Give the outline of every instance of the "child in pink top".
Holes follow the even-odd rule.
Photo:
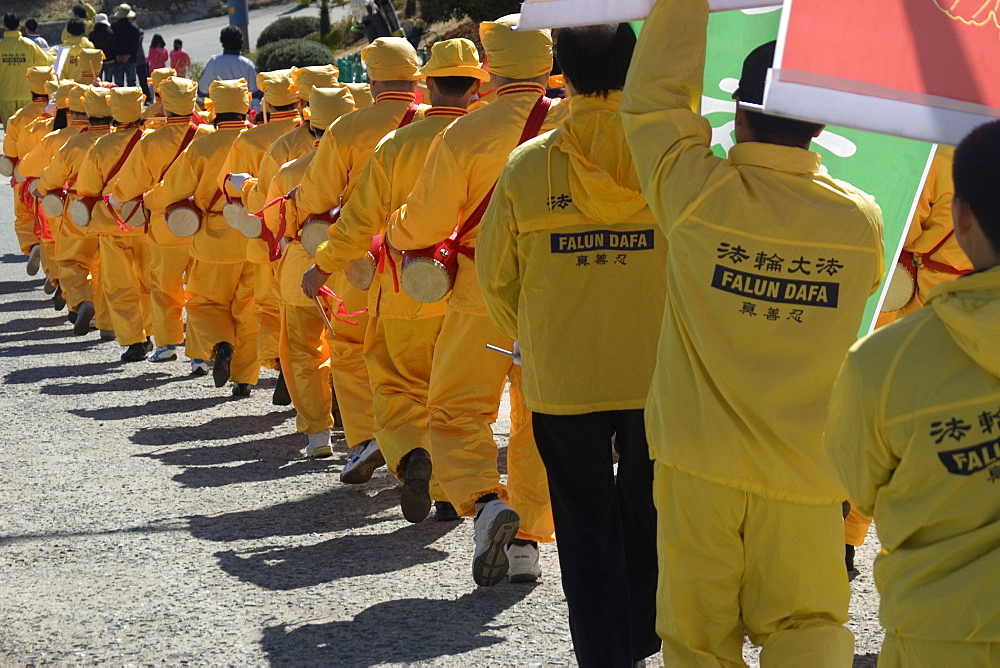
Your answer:
[[[161,35],[155,34],[152,39],[150,44],[150,48],[147,56],[147,60],[150,71],[165,67],[168,59],[168,53],[165,47],[165,41]]]
[[[189,54],[182,49],[183,44],[181,39],[175,39],[173,43],[173,50],[169,53],[170,61],[170,65],[177,73],[177,77],[186,77],[186,69],[192,63]]]

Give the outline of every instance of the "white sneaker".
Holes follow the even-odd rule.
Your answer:
[[[370,439],[353,448],[348,461],[340,473],[340,481],[346,484],[361,484],[370,480],[375,470],[386,463],[375,439]]]
[[[492,586],[501,582],[508,572],[509,567],[506,547],[516,536],[520,522],[518,514],[503,501],[496,499],[487,503],[475,519],[475,549],[472,566],[474,580],[478,586]]]
[[[147,360],[151,362],[162,362],[173,361],[177,359],[176,347],[171,345],[167,346],[157,347],[147,356]]]
[[[210,369],[207,361],[200,359],[191,359],[191,370],[190,375],[199,377],[208,375]],[[161,361],[159,360],[150,360],[153,361]],[[176,355],[173,359],[176,359]]]
[[[532,544],[521,545],[512,543],[506,547],[506,554],[509,565],[508,572],[508,579],[513,583],[536,582],[541,575],[539,546]]]
[[[332,456],[331,434],[330,430],[325,430],[320,432],[307,434],[308,440],[305,456],[308,458],[323,458]]]

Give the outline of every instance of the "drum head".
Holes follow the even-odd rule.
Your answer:
[[[37,200],[41,198],[38,188],[38,183],[37,179],[31,182],[28,187],[29,192],[34,199]]]
[[[168,228],[175,236],[183,238],[191,237],[200,229],[201,217],[198,211],[188,206],[180,206],[169,212],[166,217],[166,223]]]
[[[14,166],[13,171],[13,177],[18,184],[24,181],[24,177],[21,173],[19,164]]]
[[[228,224],[235,229],[240,229],[239,218],[246,215],[246,209],[240,202],[227,203],[223,206],[222,213],[223,217]]]
[[[300,236],[303,247],[311,257],[315,257],[319,245],[328,240],[328,232],[329,224],[321,222],[308,222],[301,230]]]
[[[916,287],[914,277],[906,267],[901,264],[896,263],[889,280],[881,311],[887,313],[897,311],[906,306],[914,296]]]
[[[364,257],[353,260],[346,265],[344,272],[349,283],[358,290],[367,290],[370,288],[377,270],[377,266],[375,260],[367,253]]]
[[[0,154],[0,176],[9,177],[14,174],[15,165],[13,161],[5,155]]]
[[[50,193],[42,197],[41,204],[44,211],[49,217],[57,217],[63,215],[65,204],[64,200],[54,193]]]
[[[126,225],[132,227],[139,227],[144,225],[148,220],[148,213],[143,205],[143,211],[133,214],[137,207],[142,206],[141,200],[136,199],[125,202],[121,207],[121,218]]]
[[[439,301],[448,295],[452,287],[451,279],[446,268],[441,263],[429,258],[415,257],[410,260],[401,272],[400,281],[403,290],[413,299],[422,303],[431,303]]]
[[[81,227],[85,227],[89,225],[91,218],[91,207],[82,199],[77,199],[72,202],[69,207],[69,217],[72,222]]]
[[[253,239],[260,238],[262,233],[263,223],[260,218],[244,213],[240,213],[237,222],[236,229],[246,236]]]

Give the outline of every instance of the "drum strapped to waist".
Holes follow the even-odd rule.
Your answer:
[[[916,290],[916,272],[911,254],[904,250],[900,257],[900,261],[895,264],[888,281],[885,297],[880,312],[887,313],[898,311],[907,305],[914,297]]]
[[[24,175],[20,172],[19,161],[13,167],[12,179],[14,179],[15,183],[21,183],[25,181]]]
[[[382,253],[389,253],[388,249],[384,248],[382,235],[375,235],[373,239],[369,250],[365,256],[351,261],[345,266],[344,273],[349,283],[358,290],[369,290],[378,270],[379,259]]]
[[[330,226],[336,223],[340,216],[341,207],[339,206],[324,214],[311,214],[306,220],[299,232],[299,238],[305,250],[311,257],[315,257],[319,245],[328,240],[328,230]]]
[[[32,178],[28,183],[28,191],[30,196],[36,201],[42,199],[39,191],[38,180],[37,178]]]
[[[144,204],[142,197],[126,201],[121,205],[122,223],[126,226],[134,228],[143,226],[149,222],[150,215]]]
[[[223,207],[222,212],[223,217],[227,223],[233,228],[239,231],[249,238],[260,238],[262,224],[260,219],[250,214],[243,203],[239,198],[232,197],[226,192],[226,203]],[[228,182],[232,174],[227,174],[224,181]]]
[[[200,229],[202,220],[202,211],[196,206],[193,196],[170,205],[166,208],[165,215],[166,224],[169,231],[176,236],[182,238],[187,238],[192,236]]]
[[[67,194],[67,189],[60,188],[49,192],[41,198],[41,205],[43,210],[48,216],[53,217],[63,216]]]
[[[433,303],[445,298],[453,287],[458,267],[458,256],[462,254],[474,259],[474,250],[462,244],[462,239],[479,225],[488,207],[495,188],[494,184],[479,205],[462,225],[456,228],[449,238],[437,245],[429,248],[405,251],[400,277],[400,283],[407,294],[416,301],[424,303]],[[528,116],[527,121],[518,142],[518,146],[537,136],[543,125],[552,103],[551,99],[543,95],[537,101]]]
[[[0,176],[7,177],[14,176],[17,160],[2,154],[0,154]]]
[[[92,218],[92,213],[95,205],[103,200],[102,198],[94,196],[83,196],[72,201],[69,207],[68,215],[71,221],[78,226],[83,227],[89,226]]]

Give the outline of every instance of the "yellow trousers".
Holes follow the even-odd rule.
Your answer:
[[[189,337],[186,345],[188,357],[210,360],[214,358],[214,348],[218,343],[227,342],[232,345],[231,380],[236,383],[256,384],[259,372],[256,343],[258,332],[254,311],[253,288],[253,265],[248,262],[221,264],[192,260],[187,285],[190,297],[187,303]]]
[[[844,522],[845,544],[851,545],[857,547],[863,545],[869,529],[874,519],[859,513],[851,501],[850,510]]]
[[[521,385],[521,371],[510,358],[485,349],[487,342],[511,349],[513,342],[498,332],[487,317],[464,314],[449,309],[445,316],[434,353],[429,391],[431,456],[438,481],[459,514],[469,516],[475,515],[475,500],[492,492],[509,503],[520,516],[521,522],[518,538],[543,542],[552,542],[554,531],[545,470],[533,438],[530,412],[525,408]],[[508,484],[502,485],[497,467],[498,450],[490,425],[496,421],[505,381],[510,378],[511,431],[507,453]]]
[[[276,263],[268,262],[264,263],[254,263],[254,288],[255,314],[259,329],[257,348],[258,357],[262,366],[274,370],[276,366],[275,362],[279,359],[281,319],[278,301],[277,287],[275,283],[275,271]]]
[[[189,296],[184,288],[185,276],[191,261],[188,247],[162,247],[148,243],[149,252],[151,312],[154,339],[157,346],[178,345],[185,341],[183,321],[183,310]],[[197,358],[188,351],[188,357]]]
[[[23,254],[29,254],[32,247],[40,242],[35,232],[35,223],[33,210],[22,202],[16,187],[14,193],[14,221],[15,233],[17,237],[20,248]]]
[[[296,411],[296,430],[301,433],[310,434],[332,429],[334,425],[331,409],[333,394],[328,333],[317,307],[294,306],[282,303],[279,311],[281,319],[279,355],[287,387]]]
[[[742,666],[744,624],[752,641],[761,646],[760,666],[851,667],[855,637],[846,627],[850,592],[844,566],[841,504],[810,506],[776,501],[706,481],[656,462],[654,474],[654,496],[658,517],[659,578],[657,592],[657,631],[663,641],[663,662],[669,666]]]
[[[76,311],[82,303],[88,301],[93,304],[95,311],[95,324],[98,329],[112,330],[113,324],[102,285],[98,237],[68,237],[61,235],[56,237],[58,279],[66,299],[69,310]]]
[[[99,244],[102,272],[102,285],[117,340],[120,345],[127,346],[145,341],[152,333],[152,324],[150,311],[149,254],[146,239],[141,236],[121,236],[99,235]]]
[[[427,405],[432,362],[436,342],[443,323],[443,317],[414,320],[387,319],[370,315],[365,344],[365,356],[373,394],[374,421],[373,432],[390,472],[401,481],[400,466],[402,458],[418,447],[431,452],[429,425],[430,414]],[[446,501],[447,497],[435,477],[431,478],[430,497],[436,501]]]
[[[944,666],[1000,666],[1000,642],[941,641],[902,636],[887,632],[881,650],[878,662],[879,668],[938,668]]]
[[[364,354],[364,342],[369,318],[367,312],[347,318],[357,325],[353,325],[331,317],[331,322],[336,335],[330,342],[331,364],[334,388],[342,416],[346,442],[351,448],[373,438],[373,397]],[[367,309],[368,294],[351,286],[344,275],[340,274],[331,278],[328,285],[344,302],[345,310],[350,313]],[[331,304],[336,308],[336,303],[331,300]]]

